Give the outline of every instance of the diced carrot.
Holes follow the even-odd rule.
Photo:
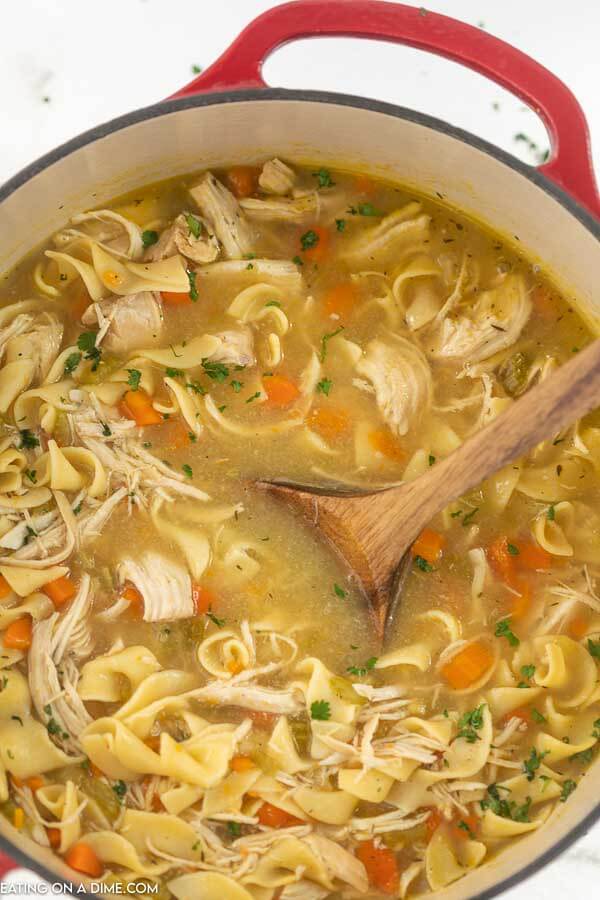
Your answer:
[[[239,773],[246,772],[257,767],[256,765],[250,757],[242,755],[237,755],[232,758],[230,764],[232,771]]]
[[[162,291],[161,296],[164,303],[170,306],[178,306],[191,304],[193,302],[189,292],[178,292]]]
[[[190,434],[194,436],[186,422],[180,418],[168,421],[165,425],[164,431],[165,445],[168,449],[175,450],[188,447],[191,441]]]
[[[25,817],[24,810],[20,807],[15,807],[13,815],[13,824],[16,829],[20,830],[23,828],[25,821]]]
[[[45,785],[44,779],[40,776],[33,776],[25,780],[26,786],[33,792],[37,791]]]
[[[89,770],[90,774],[96,778],[100,778],[104,777],[103,771],[94,763],[90,759],[89,764]]]
[[[519,551],[516,560],[518,567],[533,570],[545,570],[551,568],[553,564],[553,558],[550,553],[532,541],[527,542],[518,542],[516,545]]]
[[[127,391],[124,395],[120,405],[120,411],[127,417],[135,421],[138,426],[145,426],[158,424],[164,421],[162,415],[155,410],[152,405],[152,399],[142,388],[135,391]]]
[[[511,617],[516,620],[523,619],[528,613],[531,607],[532,593],[531,585],[523,579],[513,581],[513,589],[517,590],[518,594],[511,596],[511,607],[510,611]]]
[[[260,824],[272,828],[283,828],[295,825],[303,824],[302,820],[265,801],[258,810],[256,815]]]
[[[77,591],[75,583],[68,576],[62,576],[46,584],[42,588],[43,592],[51,599],[55,607],[59,608],[74,597]]]
[[[227,185],[234,195],[239,199],[245,198],[250,196],[256,192],[258,184],[258,178],[260,174],[260,169],[252,166],[233,166],[226,172],[225,179]]]
[[[375,188],[375,184],[369,175],[363,174],[359,174],[354,177],[354,187],[357,192],[363,194],[372,194]]]
[[[355,851],[355,855],[363,864],[366,870],[370,885],[377,890],[390,895],[398,895],[399,887],[399,869],[397,860],[393,851],[385,846],[378,847],[372,839],[359,844]]]
[[[104,869],[103,865],[93,849],[89,845],[84,842],[79,842],[70,847],[65,856],[65,860],[68,865],[75,870],[93,878],[98,878],[102,876]]]
[[[537,285],[533,290],[531,294],[531,299],[535,310],[543,319],[550,320],[557,318],[558,308],[550,290],[545,285]]]
[[[3,599],[9,595],[12,591],[12,590],[6,579],[2,576],[0,576],[0,599]]]
[[[526,707],[520,707],[506,714],[501,721],[506,725],[511,718],[517,718],[528,725],[532,725],[532,717],[530,708]]]
[[[81,319],[85,311],[92,302],[87,290],[83,289],[76,295],[72,303],[70,311],[77,320]]]
[[[196,615],[205,615],[211,608],[215,606],[218,600],[217,596],[215,592],[198,584],[192,584],[192,598]]]
[[[315,431],[327,441],[334,441],[346,435],[350,431],[351,422],[349,417],[345,410],[326,407],[319,407],[312,410],[306,420],[309,427]]]
[[[401,444],[397,439],[388,429],[382,428],[369,433],[368,439],[371,446],[374,450],[389,459],[396,462],[401,462],[405,460],[406,456],[405,452]]]
[[[144,598],[140,591],[130,584],[124,587],[121,593],[121,597],[130,603],[131,608],[143,609],[144,603]]]
[[[508,548],[509,542],[507,536],[498,536],[487,549],[487,558],[491,568],[495,575],[510,585],[516,580],[516,567],[515,556],[511,554]]]
[[[356,305],[358,293],[356,287],[353,282],[348,281],[337,284],[326,293],[323,299],[323,312],[328,316],[335,316],[341,319],[347,319],[352,313]]]
[[[429,839],[430,839],[440,825],[446,821],[442,813],[437,807],[432,807],[430,814],[425,823]]]
[[[581,613],[579,613],[572,617],[568,624],[567,629],[572,638],[580,641],[587,633],[589,626],[589,620],[587,616]]]
[[[442,534],[426,527],[421,533],[411,548],[411,554],[414,556],[420,556],[428,562],[432,564],[438,560],[442,555],[446,542],[446,537]]]
[[[61,830],[57,828],[46,828],[46,834],[48,838],[51,848],[55,850],[59,848],[61,841]]]
[[[274,375],[265,379],[264,386],[267,395],[267,399],[265,405],[272,408],[285,408],[295,401],[300,395],[300,391],[297,385],[293,381],[286,377],[281,375]]]
[[[457,690],[467,688],[478,680],[492,664],[494,659],[492,652],[485,644],[475,641],[456,654],[442,667],[441,671],[443,676],[453,689]]]
[[[457,813],[452,825],[452,834],[456,837],[466,839],[471,838],[477,833],[480,822],[479,818],[475,815],[463,815]]]
[[[263,730],[268,731],[272,730],[279,717],[278,714],[254,710],[245,710],[244,712],[246,716],[250,718],[256,727]]]
[[[10,624],[4,632],[3,641],[4,647],[24,651],[30,649],[32,638],[32,621],[31,616],[27,615],[16,620]]]
[[[303,250],[304,258],[308,261],[317,263],[323,261],[326,257],[329,251],[331,239],[331,234],[328,228],[316,225],[311,227],[307,233],[314,233],[316,239],[312,245]]]

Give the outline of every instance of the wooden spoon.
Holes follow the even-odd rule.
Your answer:
[[[361,493],[355,489],[333,496],[326,494],[327,487],[313,487],[280,481],[260,484],[306,516],[338,550],[360,581],[374,615],[377,632],[383,638],[397,607],[407,565],[401,566],[403,558],[424,527],[451,502],[541,442],[554,436],[600,404],[600,340],[596,340],[552,375],[526,393],[499,416],[464,442],[461,446],[414,481],[373,493]]]

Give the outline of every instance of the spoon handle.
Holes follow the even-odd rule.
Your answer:
[[[406,512],[424,525],[451,501],[456,499],[508,464],[515,461],[537,444],[554,436],[564,427],[571,424],[600,405],[600,340],[596,340],[549,377],[526,393],[494,420],[472,436],[454,452],[412,483],[407,502]]]

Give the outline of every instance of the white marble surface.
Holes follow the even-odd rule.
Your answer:
[[[193,64],[207,66],[253,16],[273,5],[266,0],[176,0],[98,0],[2,0],[3,44],[0,59],[0,182],[57,144],[102,121],[167,96],[190,79]],[[515,141],[515,134],[524,133],[542,150],[546,145],[545,132],[536,116],[503,91],[451,63],[403,47],[330,39],[310,43],[302,42],[279,51],[266,66],[267,79],[272,85],[336,90],[375,97],[436,115],[482,136],[533,163],[537,154],[523,141]],[[533,55],[562,78],[575,91],[587,114],[595,147],[596,168],[600,172],[600,125],[598,37],[600,33],[600,4],[595,0],[502,0],[431,0],[426,7],[483,27]],[[504,894],[507,900],[549,900],[597,896],[600,867],[600,824],[561,857],[525,883]]]

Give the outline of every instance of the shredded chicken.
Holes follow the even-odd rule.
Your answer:
[[[241,328],[238,330],[232,330],[220,332],[214,336],[221,340],[222,344],[211,356],[209,360],[221,362],[227,364],[243,366],[253,366],[256,361],[253,345],[253,335],[249,328]]]
[[[253,249],[253,236],[252,231],[234,195],[211,173],[206,173],[198,183],[190,189],[190,194],[222,246],[225,256],[231,259],[239,259],[251,253]]]
[[[146,250],[145,259],[149,261],[158,261],[179,253],[193,262],[200,264],[210,263],[218,258],[220,251],[218,240],[204,219],[190,213],[181,213],[176,218],[171,226],[162,232],[156,244],[152,245]]]
[[[144,607],[143,620],[149,622],[172,620],[191,617],[194,613],[191,579],[186,569],[166,557],[154,552],[148,551],[137,560],[126,558],[119,563],[117,570],[119,581],[123,584],[130,582],[142,596]]]
[[[433,400],[433,383],[431,371],[425,357],[417,347],[406,339],[391,335],[387,342],[377,339],[370,342],[365,355],[357,364],[356,371],[374,386],[377,404],[386,423],[392,432],[400,436],[405,435],[421,416],[427,413]]]
[[[482,293],[476,303],[469,309],[459,309],[455,315],[444,317],[432,333],[426,345],[432,356],[447,359],[463,359],[470,365],[489,358],[517,341],[530,316],[532,305],[527,293],[525,283],[521,276],[509,275],[499,287]]]
[[[295,184],[297,179],[296,174],[290,167],[277,158],[272,159],[274,160],[267,161],[264,165],[259,178],[259,186],[265,193],[283,196],[290,193]]]
[[[316,216],[318,208],[318,197],[315,191],[304,196],[296,198],[287,198],[275,197],[266,199],[248,198],[241,200],[240,204],[248,218],[258,221],[286,222],[296,224],[304,224]]]
[[[116,353],[128,352],[136,348],[149,347],[159,343],[162,334],[163,322],[162,306],[160,296],[157,292],[145,291],[121,297],[111,297],[93,304],[86,309],[82,317],[83,324],[89,326],[108,324],[103,341],[104,349]]]
[[[11,362],[26,359],[32,360],[36,365],[33,379],[37,381],[43,381],[48,373],[58,354],[61,344],[63,333],[63,326],[53,313],[43,313],[32,321],[29,328],[24,332],[14,336],[6,343],[6,361]]]
[[[55,723],[57,727],[50,727],[49,731],[60,745],[72,751],[79,750],[77,736],[93,721],[76,691],[78,676],[77,663],[91,654],[94,644],[90,627],[89,616],[93,601],[93,591],[90,578],[87,574],[82,576],[78,592],[65,614],[55,613],[48,618],[35,624],[28,659],[29,666],[28,673],[30,693],[36,710],[42,722]]]

